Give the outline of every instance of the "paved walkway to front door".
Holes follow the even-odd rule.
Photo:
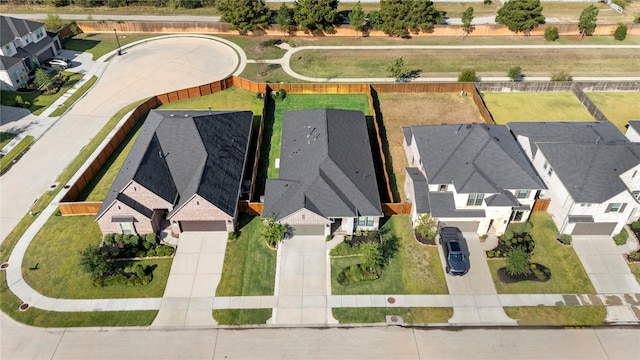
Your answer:
[[[275,294],[277,301],[270,324],[310,324],[325,325],[332,322],[333,318],[327,313],[332,310],[327,307],[327,297],[329,290],[327,284],[327,258],[326,241],[324,236],[295,236],[283,241],[279,244],[276,271],[278,275],[276,279]]]
[[[174,258],[158,315],[152,325],[157,327],[190,326],[202,326],[217,325],[212,316],[212,310],[215,292],[221,276],[227,241],[227,232],[185,232],[180,235],[176,254]]]

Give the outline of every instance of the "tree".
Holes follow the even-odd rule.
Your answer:
[[[88,273],[97,278],[109,273],[114,269],[113,263],[108,261],[108,254],[101,250],[99,246],[90,245],[80,252],[80,256],[79,265],[84,272]]]
[[[274,217],[270,217],[265,219],[261,230],[261,234],[262,238],[266,241],[269,246],[276,248],[279,241],[283,239],[289,227],[285,224],[281,224],[276,222]]]
[[[338,20],[338,15],[337,8],[338,4],[338,0],[297,0],[294,7],[294,20],[304,32],[308,31],[313,32],[317,31],[332,32],[334,23]]]
[[[522,70],[520,66],[516,66],[511,68],[510,69],[506,75],[514,81],[517,81],[521,79],[523,77]]]
[[[506,269],[509,274],[513,276],[524,276],[530,274],[531,270],[529,266],[530,254],[524,247],[520,246],[515,246],[508,251],[506,255]]]
[[[551,27],[549,27],[545,28],[544,36],[546,40],[551,41],[556,41],[559,37],[559,32],[557,27],[553,26]]]
[[[402,56],[398,58],[394,59],[394,61],[388,64],[386,68],[390,76],[396,79],[396,81],[400,81],[405,79],[409,76],[409,72],[406,68],[404,61]]]
[[[498,11],[495,21],[508,27],[510,31],[518,32],[522,32],[526,35],[540,24],[545,23],[545,18],[542,14],[543,7],[541,5],[539,0],[510,0],[505,3]]]
[[[417,220],[417,224],[415,228],[416,232],[422,236],[427,238],[431,240],[434,239],[437,231],[437,220],[432,217],[429,213],[420,216]]]
[[[362,263],[365,268],[368,272],[372,273],[381,268],[384,260],[382,254],[379,242],[371,241],[360,245],[360,249],[362,256]]]
[[[263,0],[220,0],[217,4],[217,8],[223,15],[220,20],[231,23],[230,30],[238,30],[242,35],[268,25],[271,16],[271,12],[265,4]]]
[[[283,2],[277,13],[276,22],[280,29],[285,33],[291,33],[295,29],[296,25],[293,16],[293,10],[287,7],[286,3]]]
[[[578,27],[581,33],[581,37],[592,34],[596,27],[597,17],[599,10],[596,6],[592,4],[583,10],[580,16],[579,20]]]
[[[626,39],[628,29],[627,26],[621,23],[620,23],[616,29],[614,33],[614,36],[615,40],[622,41]]]
[[[353,27],[356,32],[363,32],[366,26],[366,22],[365,15],[362,9],[360,1],[358,1],[354,6],[349,15],[350,23]]]
[[[34,83],[38,89],[44,88],[48,91],[53,79],[53,76],[48,72],[41,68],[37,68],[35,74]]]
[[[48,14],[45,23],[45,30],[55,32],[59,30],[63,27],[63,23],[60,17],[56,14]]]
[[[369,12],[366,17],[368,20],[367,19],[368,26],[374,29],[379,30],[381,29],[382,25],[382,19],[379,11],[373,11]]]
[[[408,26],[407,21],[411,8],[411,0],[380,0],[380,17],[382,22],[380,28],[387,34],[394,36],[408,36]]]
[[[462,15],[462,24],[461,26],[465,33],[465,38],[472,30],[472,26],[471,24],[473,20],[474,16],[474,8],[472,7],[468,7],[464,12]]]
[[[408,29],[415,33],[422,31],[427,32],[432,30],[434,26],[442,22],[442,13],[436,9],[434,3],[430,0],[414,0],[408,1],[409,5]]]
[[[477,79],[476,73],[474,69],[463,69],[459,76],[458,77],[458,82],[475,82]]]

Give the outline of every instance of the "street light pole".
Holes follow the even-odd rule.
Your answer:
[[[121,48],[118,37],[117,33],[116,28],[113,28],[118,47],[117,52],[118,55],[121,55]]]

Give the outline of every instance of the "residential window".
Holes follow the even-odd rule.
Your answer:
[[[484,194],[482,193],[471,193],[468,198],[467,205],[470,206],[477,206],[482,205],[483,197],[484,199]]]
[[[632,193],[633,197],[637,200],[640,200],[640,191],[632,191]]]
[[[529,191],[527,190],[518,190],[517,193],[517,198],[520,199],[527,198],[529,195]]]
[[[358,225],[361,226],[373,226],[374,224],[374,217],[370,216],[364,216],[358,218]]]
[[[610,213],[619,213],[623,212],[626,206],[626,203],[610,203],[607,208],[605,212]]]
[[[580,203],[580,207],[591,207],[591,203]]]
[[[444,184],[446,185],[439,185],[439,192],[446,192],[448,188],[448,185]]]
[[[119,223],[121,230],[122,234],[132,234],[132,228],[131,223]]]
[[[550,165],[548,161],[545,160],[545,162],[543,166],[544,169],[546,170],[549,166]]]
[[[521,222],[523,219],[524,215],[524,211],[514,211],[512,215],[512,221],[517,222]]]
[[[550,176],[553,174],[553,170],[550,166],[547,173],[549,177]]]

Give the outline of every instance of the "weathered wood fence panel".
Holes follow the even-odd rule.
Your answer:
[[[259,202],[241,201],[240,200],[238,211],[242,213],[246,213],[250,215],[262,215],[263,211],[264,204]]]
[[[60,202],[58,206],[62,216],[79,215],[97,215],[99,210],[102,205],[102,202],[68,202],[64,203]]]
[[[382,203],[382,209],[385,216],[400,215],[407,215],[411,214],[412,204],[410,203]]]
[[[551,200],[547,199],[536,199],[536,200],[532,209],[532,211],[546,211],[548,208]]]

